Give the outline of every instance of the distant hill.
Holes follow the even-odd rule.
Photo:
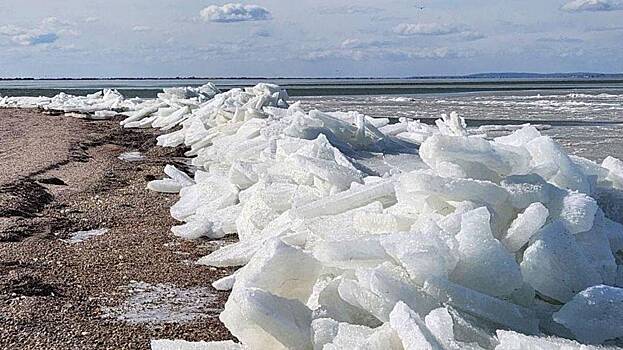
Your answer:
[[[442,75],[399,77],[258,77],[197,77],[193,76],[185,77],[108,77],[57,78],[11,77],[0,77],[0,81],[19,80],[65,80],[69,81],[84,80],[97,81],[134,80],[138,81],[143,80],[301,80],[305,79],[326,80],[371,80],[394,79],[487,79],[555,79],[570,80],[593,79],[623,79],[623,73],[617,73],[613,74],[585,72],[559,73],[540,73],[518,72],[498,72],[496,73],[480,73],[465,75]]]
[[[560,73],[538,73],[516,72],[501,72],[499,73],[480,73],[467,75],[463,78],[484,79],[542,79],[547,78],[552,79],[587,79],[602,78],[623,79],[623,73],[612,74],[584,72]]]

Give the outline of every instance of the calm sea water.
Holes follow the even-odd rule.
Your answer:
[[[466,118],[470,127],[475,128],[481,127],[490,137],[510,132],[514,125],[529,123],[539,125],[543,133],[553,136],[571,152],[595,160],[600,160],[609,154],[623,159],[623,80],[605,79],[564,80],[558,79],[220,79],[211,80],[223,90],[238,87],[251,86],[261,82],[277,83],[287,89],[292,101],[300,100],[307,109],[314,108],[325,111],[357,111],[374,117],[411,118],[431,122],[441,114],[456,111]],[[174,80],[70,80],[0,81],[0,95],[19,96],[52,96],[62,91],[78,95],[90,93],[106,88],[116,88],[127,97],[154,97],[163,87],[184,86],[201,86],[209,80]]]

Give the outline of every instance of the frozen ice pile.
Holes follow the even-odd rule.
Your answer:
[[[214,288],[232,291],[220,318],[240,343],[189,343],[170,341],[154,342],[154,348],[248,349],[589,349],[620,344],[623,333],[623,224],[623,162],[610,156],[600,164],[568,154],[554,141],[529,124],[506,136],[491,139],[468,132],[464,120],[454,113],[439,119],[434,127],[408,120],[373,119],[356,112],[306,112],[296,103],[288,105],[286,92],[274,85],[263,84],[200,98],[186,90],[170,90],[125,112],[124,127],[154,127],[172,131],[158,138],[159,146],[184,146],[197,171],[191,176],[170,165],[165,168],[166,178],[148,183],[151,190],[180,194],[180,200],[171,207],[171,215],[181,223],[171,229],[178,237],[217,239],[235,233],[240,240],[203,257],[198,263],[213,266],[241,266],[234,274],[213,283]]]
[[[158,99],[143,99],[137,98],[127,99],[115,89],[107,89],[84,96],[76,96],[62,92],[53,97],[0,97],[0,107],[27,108],[41,108],[47,110],[61,111],[76,117],[92,119],[107,119],[119,113],[146,109],[155,107],[175,106],[185,105],[191,108],[209,99],[220,92],[213,83],[209,83],[203,86],[196,88],[191,87],[171,88],[164,89],[162,93],[158,93]]]
[[[616,254],[623,248],[623,229],[620,210],[623,186],[623,162],[610,157],[600,165],[585,159],[567,155],[555,141],[527,125],[506,136],[488,140],[482,135],[469,136],[464,121],[455,114],[441,118],[434,127],[405,119],[394,125],[386,119],[372,119],[357,113],[304,112],[297,104],[286,107],[285,96],[276,86],[261,85],[221,94],[194,110],[166,108],[130,121],[146,120],[158,127],[173,121],[182,127],[158,139],[161,146],[186,146],[197,170],[192,178],[170,165],[164,170],[169,177],[148,184],[152,190],[180,193],[180,199],[171,209],[171,215],[182,223],[171,230],[177,235],[189,239],[237,234],[240,240],[201,259],[198,263],[214,266],[243,266],[232,275],[214,283],[214,288],[232,291],[220,318],[243,345],[252,349],[589,349],[578,342],[591,344],[614,343],[623,333],[623,270]]]

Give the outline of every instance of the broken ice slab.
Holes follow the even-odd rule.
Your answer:
[[[497,330],[497,336],[499,343],[494,350],[615,350],[615,348],[611,347],[585,345],[572,340],[549,336],[531,336],[507,330]]]
[[[548,209],[540,202],[530,204],[522,213],[521,212],[511,224],[506,235],[501,241],[510,252],[516,252],[529,241],[532,236],[544,225],[548,217],[549,213]]]
[[[464,350],[481,350],[484,349],[474,342],[470,343],[465,343],[457,341],[454,332],[454,321],[451,314],[446,307],[440,307],[430,312],[424,319],[426,326],[439,343],[442,345],[444,350]]]
[[[598,272],[591,265],[573,236],[568,234],[563,224],[558,220],[540,229],[533,241],[524,252],[521,264],[521,271],[525,282],[529,283],[533,288],[541,294],[564,303],[568,301],[578,292],[588,287],[601,283],[602,279]]]
[[[616,158],[609,156],[603,160],[601,166],[608,171],[607,179],[613,183],[614,187],[619,189],[623,189],[623,162]]]
[[[212,176],[209,180],[188,186],[183,187],[180,191],[180,199],[170,209],[171,216],[178,220],[182,221],[194,214],[203,205],[210,204],[214,210],[220,209],[231,205],[235,205],[238,200],[238,188],[229,182],[227,178],[219,176]]]
[[[183,186],[174,179],[166,178],[165,179],[157,180],[150,181],[147,185],[147,189],[157,192],[166,193],[179,193]]]
[[[278,237],[265,242],[246,266],[236,272],[236,279],[234,288],[259,288],[278,296],[290,299],[296,299],[302,302],[307,302],[322,266],[315,258],[303,250],[285,243]]]
[[[565,226],[569,233],[574,234],[589,231],[593,225],[595,215],[598,209],[597,203],[594,199],[583,193],[569,192],[563,199],[555,211],[559,215],[560,219]]]
[[[391,328],[395,330],[402,343],[405,350],[444,350],[442,346],[426,326],[425,322],[412,310],[404,302],[397,302],[390,314],[389,321]]]
[[[119,113],[115,111],[110,111],[102,110],[100,111],[95,111],[92,116],[91,119],[108,119],[113,117],[117,115]]]
[[[83,242],[91,238],[102,235],[108,232],[108,228],[103,228],[101,229],[97,229],[84,231],[80,231],[74,232],[70,234],[70,238],[61,240],[67,243],[74,244]]]
[[[384,211],[381,202],[373,202],[373,203],[335,215],[327,215],[301,220],[296,220],[294,224],[289,219],[286,223],[288,227],[299,232],[308,232],[312,234],[308,242],[318,239],[334,241],[354,239],[364,235],[356,225],[354,219],[360,215],[365,218],[370,214],[380,214]],[[278,230],[273,229],[273,231],[283,231],[283,229]],[[335,230],[336,226],[340,230]]]
[[[177,236],[182,238],[191,240],[193,239],[197,239],[201,237],[215,238],[221,238],[225,236],[225,233],[222,231],[218,231],[213,229],[214,223],[206,218],[197,215],[193,215],[192,217],[185,219],[188,221],[184,224],[171,227],[171,231]]]
[[[514,258],[492,234],[490,223],[491,217],[486,207],[481,207],[462,214],[461,229],[456,238],[459,243],[460,260],[450,275],[450,279],[464,286],[493,296],[502,297],[510,295],[522,286],[523,281],[520,269]]]
[[[131,151],[133,152],[125,152],[119,155],[118,159],[125,161],[131,162],[140,161],[144,159],[145,157],[141,152],[135,151]]]
[[[362,350],[403,350],[402,344],[396,333],[388,323],[376,328],[371,328],[364,326],[335,321],[330,319],[315,320],[312,324],[314,328],[314,349],[329,350],[355,349]]]
[[[206,342],[202,341],[198,342],[192,342],[181,340],[159,339],[161,340],[151,340],[151,350],[242,350],[243,348],[241,345],[230,340],[224,341]]]
[[[175,166],[171,165],[166,165],[164,169],[164,173],[179,183],[183,186],[190,186],[195,184],[195,182],[192,178],[182,171],[176,168]]]
[[[371,321],[375,323],[374,318],[379,321],[386,322],[393,306],[385,297],[377,294],[368,289],[365,281],[357,281],[349,279],[342,279],[338,287],[339,297],[348,304],[359,310],[363,313],[372,316]],[[365,324],[369,326],[374,326],[374,324]]]
[[[65,115],[63,116],[70,117],[81,119],[89,119],[89,115],[85,113],[73,112],[68,112],[63,114]]]
[[[299,349],[304,350],[312,348],[311,339],[311,311],[300,301],[282,298],[257,288],[234,288],[225,306],[225,310],[220,314],[220,319],[236,338],[242,342],[245,346],[251,349]]]
[[[396,189],[399,194],[399,200],[412,194],[435,195],[444,200],[455,201],[464,201],[468,200],[489,205],[494,208],[502,205],[508,198],[508,191],[492,182],[468,179],[454,178],[446,178],[422,171],[414,171],[400,176],[400,182]]]
[[[261,242],[247,241],[241,241],[223,247],[201,258],[197,262],[197,264],[219,267],[243,266],[248,263],[253,256],[261,246]]]
[[[140,120],[158,111],[159,108],[166,106],[166,103],[162,102],[155,105],[145,107],[145,108],[125,114],[129,117],[120,122],[120,125],[124,126],[131,122]]]
[[[517,330],[527,334],[539,334],[538,326],[539,322],[534,312],[528,309],[473,290],[440,278],[431,278],[425,282],[423,289],[424,292],[430,295],[440,302],[451,305],[459,309],[508,328]]]
[[[339,289],[344,277],[331,278],[330,276],[322,276],[314,286],[314,290],[310,298],[307,303],[308,307],[313,310],[313,317],[316,318],[320,317],[329,318],[336,321],[369,326],[373,327],[380,325],[380,321],[368,311],[352,305],[345,301],[340,295]]]
[[[491,322],[479,317],[472,315],[467,312],[459,310],[447,304],[446,309],[451,316],[453,321],[453,331],[455,340],[467,344],[476,344],[484,349],[494,349],[498,342],[495,336],[495,330],[499,328],[498,324]]]
[[[364,267],[373,267],[388,259],[386,252],[379,241],[378,237],[360,238],[331,241],[323,240],[313,243],[311,247],[314,257],[323,263],[323,265],[328,266],[345,269],[352,269]]]
[[[530,154],[532,171],[538,174],[560,188],[567,189],[584,193],[590,193],[590,184],[587,178],[582,172],[580,167],[574,163],[563,149],[561,145],[557,143],[549,136],[540,136],[527,143],[525,147]]]
[[[227,291],[232,289],[234,285],[236,280],[236,277],[235,272],[234,274],[221,278],[213,282],[212,285],[216,290],[223,291]]]
[[[420,287],[412,283],[409,279],[409,275],[401,268],[391,263],[387,262],[375,268],[371,273],[369,280],[370,286],[370,290],[374,293],[381,296],[386,299],[388,304],[395,305],[398,301],[402,301],[417,313],[423,317],[432,310],[441,306],[436,300],[429,295],[423,292]]]
[[[457,262],[456,253],[450,249],[444,241],[441,234],[441,229],[431,221],[424,224],[427,225],[420,230],[409,232],[401,232],[395,233],[381,237],[381,243],[388,255],[405,268],[412,280],[416,283],[421,286],[429,276],[438,276],[447,277],[450,272],[455,269]]]
[[[597,285],[582,291],[575,296],[568,302],[557,312],[553,316],[554,321],[561,324],[571,331],[579,341],[594,344],[598,344],[610,339],[623,337],[623,289],[604,285]]]
[[[510,196],[509,201],[513,207],[519,209],[526,209],[531,203],[539,202],[547,206],[551,203],[558,200],[567,194],[567,191],[559,188],[547,182],[540,176],[536,174],[531,174],[527,175],[520,175],[510,176],[501,181],[501,186],[509,192]]]
[[[618,252],[616,239],[611,243],[609,236],[610,225],[600,209],[595,218],[593,227],[588,232],[579,233],[574,236],[576,241],[580,247],[582,251],[596,271],[602,276],[603,284],[612,285],[616,284],[617,264],[615,256]]]
[[[504,176],[516,174],[524,174],[528,172],[530,159],[529,154],[525,149],[491,142],[481,138],[433,135],[420,146],[420,154],[422,158],[431,168],[436,169],[438,164],[442,162],[450,162],[462,165],[463,169],[468,171],[469,177],[483,179],[493,176]]]
[[[394,182],[389,180],[382,180],[371,185],[354,187],[349,190],[341,192],[331,196],[323,198],[308,204],[302,206],[293,210],[293,214],[300,218],[311,218],[324,215],[334,215],[342,213],[349,210],[361,207],[376,201],[380,202],[385,206],[389,206],[396,203]]]

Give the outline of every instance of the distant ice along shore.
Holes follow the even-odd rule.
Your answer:
[[[163,178],[149,183],[150,190],[180,194],[169,213],[181,224],[172,228],[174,235],[189,239],[218,239],[235,234],[239,240],[200,259],[197,264],[240,267],[235,273],[213,283],[215,289],[232,291],[219,319],[240,342],[205,343],[153,340],[152,349],[592,349],[623,344],[623,262],[619,259],[623,244],[623,162],[610,156],[599,163],[566,153],[560,145],[531,125],[510,128],[508,135],[487,139],[488,128],[470,129],[458,114],[443,115],[432,125],[409,119],[374,118],[352,111],[325,113],[288,102],[288,94],[277,85],[263,84],[221,92],[212,83],[196,88],[168,88],[153,99],[127,98],[113,89],[85,96],[25,97],[0,97],[0,107],[41,108],[83,118],[104,119],[121,113],[127,117],[120,124],[126,128],[157,128],[169,132],[158,137],[160,147],[185,147],[195,169],[191,175],[168,164]]]

